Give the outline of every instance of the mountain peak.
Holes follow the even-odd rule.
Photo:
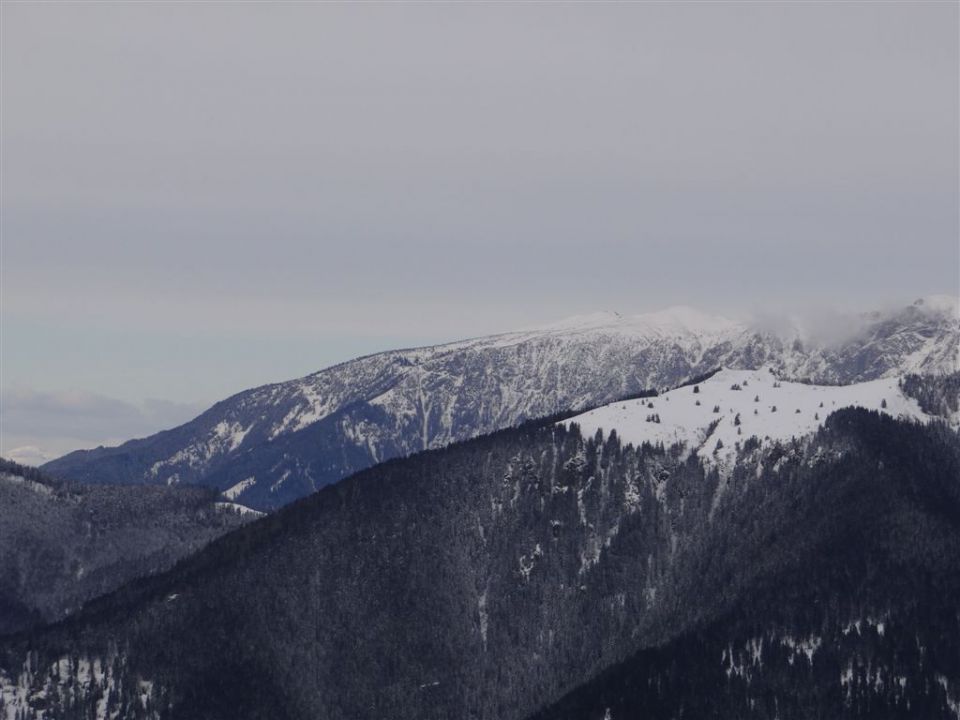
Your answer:
[[[542,331],[553,332],[568,331],[589,330],[618,325],[623,322],[623,316],[617,311],[597,311],[596,312],[577,314],[559,320],[531,328],[532,331]]]
[[[641,320],[647,323],[665,328],[680,328],[689,333],[698,334],[714,334],[740,328],[739,324],[719,315],[710,315],[690,306],[682,305],[675,305],[656,312],[635,316],[635,320]]]
[[[534,332],[561,333],[614,329],[621,332],[640,335],[647,334],[658,336],[667,335],[712,335],[733,330],[742,329],[740,325],[724,317],[708,314],[689,306],[677,305],[657,311],[632,315],[626,315],[613,311],[601,311],[573,316],[531,329]]]
[[[74,453],[44,466],[49,470],[79,481],[164,484],[198,483],[235,493],[237,501],[260,510],[274,508],[385,459],[414,453],[566,410],[595,407],[654,388],[668,387],[721,366],[743,371],[772,366],[781,378],[800,378],[834,384],[890,378],[907,373],[945,374],[956,370],[960,326],[926,309],[943,307],[943,299],[925,300],[921,307],[867,318],[827,318],[802,337],[787,324],[786,336],[680,305],[634,316],[608,311],[576,316],[550,325],[431,347],[379,353],[337,365],[303,378],[247,391],[223,401],[181,428],[116,448]],[[722,376],[728,387],[738,381]]]

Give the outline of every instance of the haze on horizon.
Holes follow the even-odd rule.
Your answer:
[[[732,316],[805,307],[870,309],[937,293],[960,295],[960,190],[958,5],[954,3],[602,4],[400,4],[4,3],[2,7],[2,247],[1,452],[36,446],[36,458],[142,435],[179,423],[216,400],[242,389],[298,376],[364,353],[504,331],[603,309],[635,313],[681,304]]]

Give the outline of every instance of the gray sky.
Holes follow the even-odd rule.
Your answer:
[[[234,390],[303,374],[359,353],[500,331],[600,308],[636,312],[678,303],[729,313],[813,303],[863,308],[931,293],[958,293],[958,7],[957,3],[417,4],[2,3],[2,388],[4,401],[2,451],[29,444],[49,453],[140,434],[177,422]]]

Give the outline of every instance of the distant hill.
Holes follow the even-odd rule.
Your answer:
[[[849,383],[914,373],[934,375],[957,371],[960,325],[955,300],[931,297],[899,310],[851,318],[840,340],[790,325],[773,330],[733,322],[683,307],[631,318],[608,313],[577,317],[547,327],[425,348],[390,351],[346,362],[300,379],[250,390],[221,401],[188,424],[116,447],[75,452],[43,466],[52,473],[86,483],[141,484],[198,484],[224,491],[239,502],[261,509],[274,509],[378,462],[455,442],[557,412],[595,407],[650,388],[666,388],[720,366],[737,369],[772,368],[780,377],[828,383]]]
[[[190,488],[93,486],[59,481],[38,470],[0,459],[0,635],[63,618],[67,613],[78,610],[85,601],[112,590],[131,579],[170,568],[174,562],[256,515],[218,501],[214,491],[197,487]]]

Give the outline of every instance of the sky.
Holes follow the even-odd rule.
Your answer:
[[[245,388],[296,377],[360,354],[514,329],[600,309],[634,313],[680,304],[733,316],[809,304],[864,309],[934,293],[960,294],[958,7],[955,2],[585,4],[33,3],[4,2],[1,7],[0,312],[0,452],[34,462],[77,448],[113,443],[183,422],[213,402]]]

